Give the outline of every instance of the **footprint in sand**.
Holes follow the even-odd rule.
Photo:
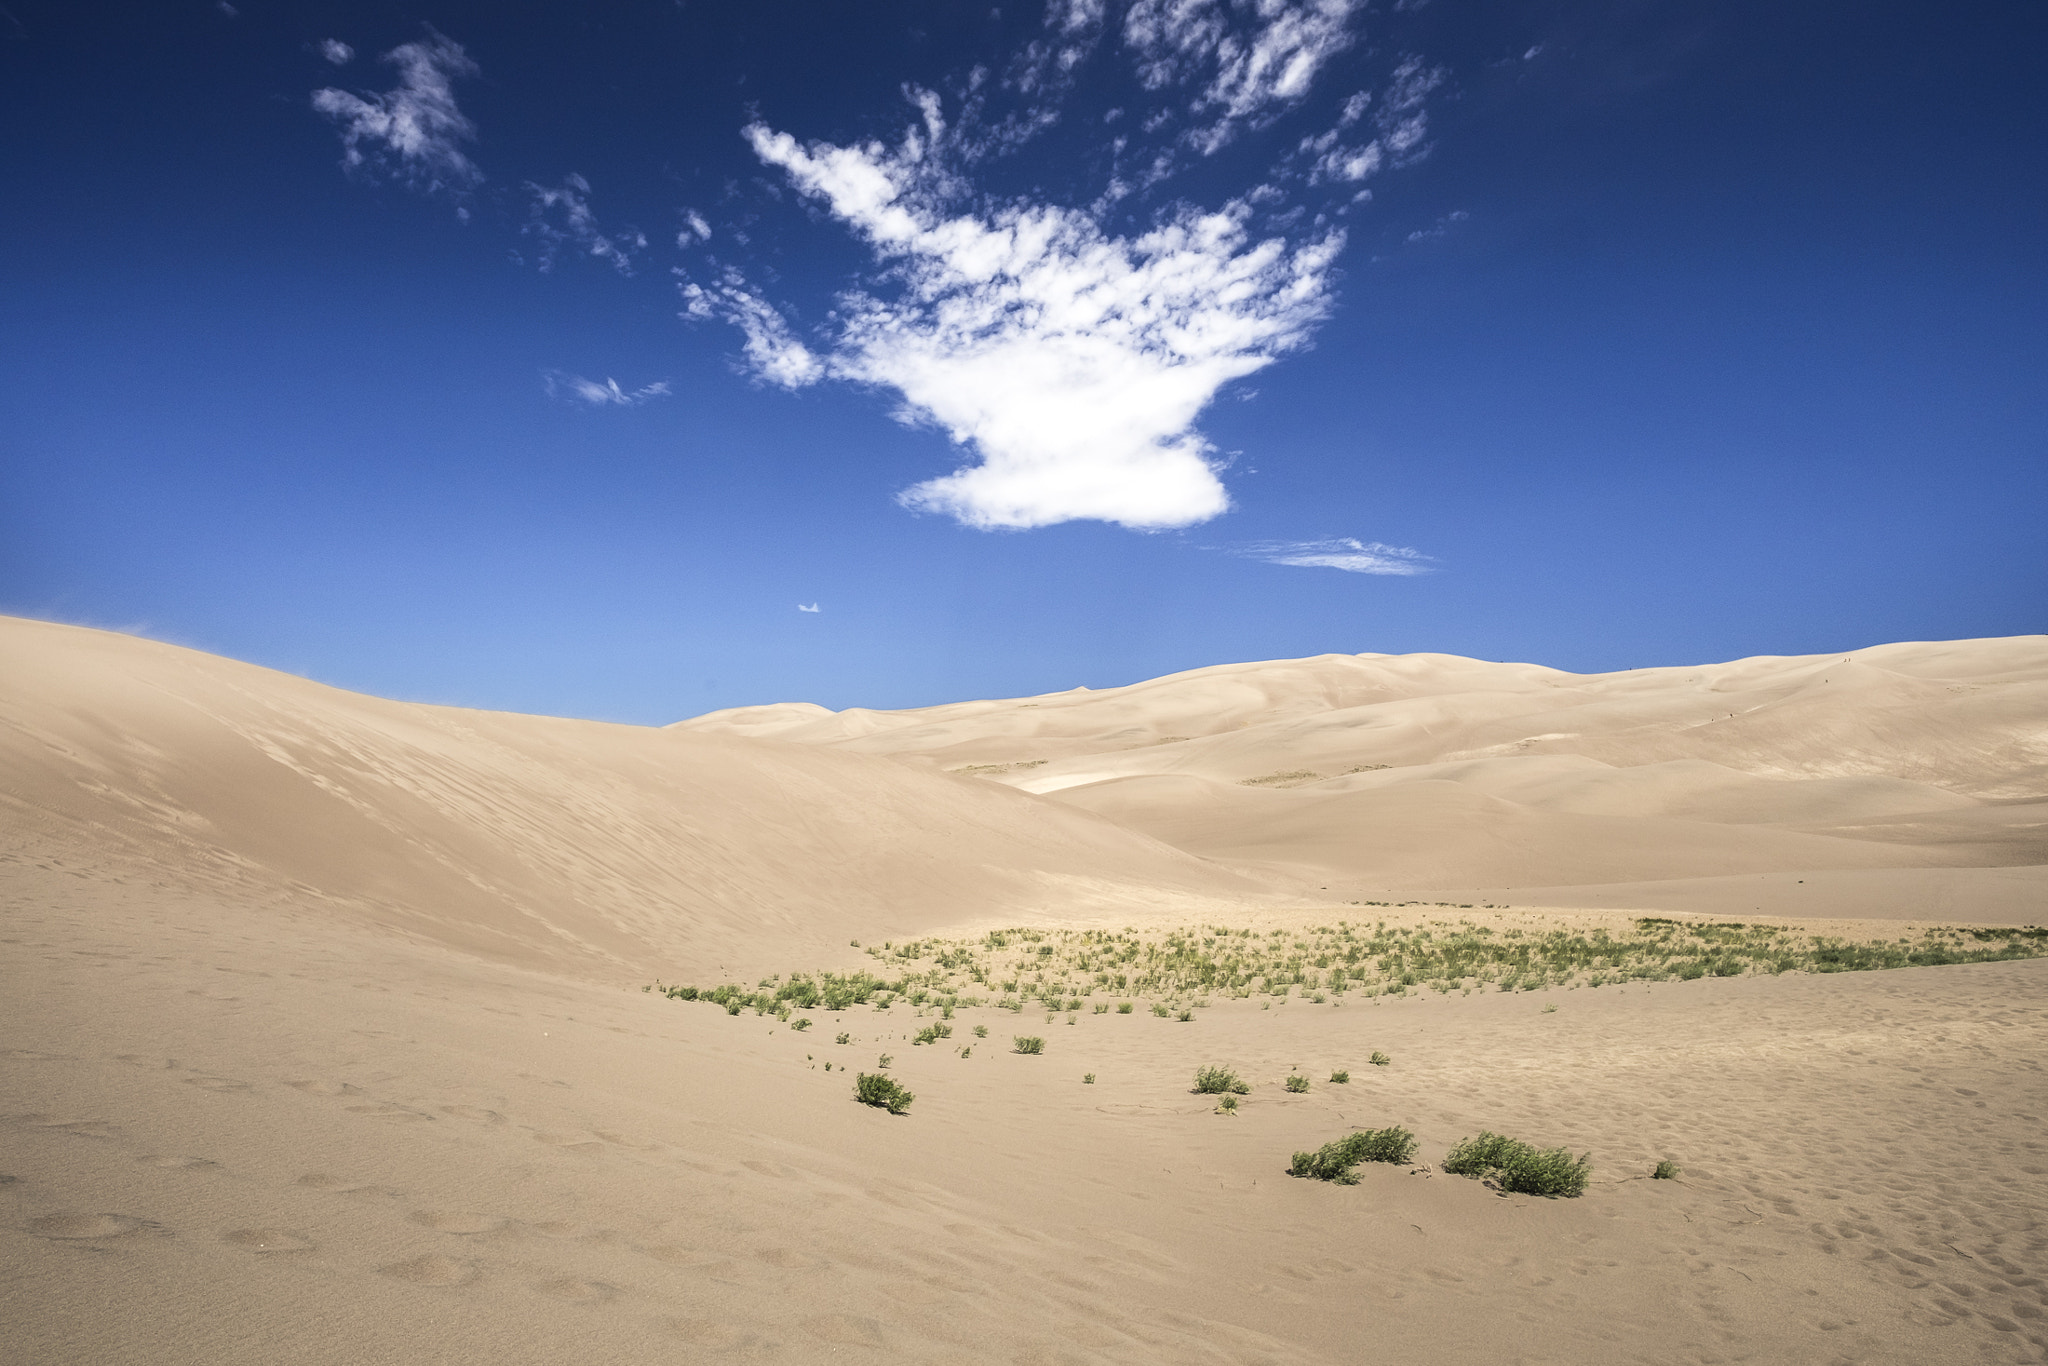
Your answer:
[[[206,1075],[196,1075],[186,1079],[187,1084],[207,1090],[219,1092],[241,1092],[250,1090],[249,1083],[235,1079]]]
[[[620,1288],[607,1283],[576,1278],[563,1278],[542,1283],[535,1287],[543,1294],[556,1299],[585,1304],[602,1304],[616,1298],[621,1293]]]
[[[494,1110],[470,1105],[444,1105],[439,1108],[444,1114],[482,1124],[495,1126],[506,1123],[506,1117]]]
[[[495,1232],[505,1228],[509,1222],[505,1219],[477,1213],[453,1211],[413,1211],[410,1216],[413,1221],[441,1232],[466,1236]]]
[[[312,1251],[316,1246],[311,1239],[293,1231],[275,1228],[232,1229],[222,1235],[222,1240],[230,1245],[255,1253],[269,1254]]]
[[[380,1273],[401,1280],[425,1286],[450,1287],[466,1285],[476,1280],[479,1273],[475,1263],[467,1260],[436,1254],[431,1254],[379,1267]]]
[[[28,1229],[36,1235],[53,1240],[102,1240],[123,1236],[156,1226],[142,1220],[123,1215],[106,1213],[90,1214],[60,1213],[40,1217],[30,1221]]]
[[[217,1163],[210,1159],[186,1155],[173,1155],[147,1154],[136,1158],[138,1164],[165,1170],[195,1170],[218,1167]]]
[[[391,1122],[433,1121],[434,1116],[402,1106],[383,1103],[345,1106],[348,1112]]]

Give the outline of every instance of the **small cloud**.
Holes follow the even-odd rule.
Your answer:
[[[1351,537],[1324,540],[1289,542],[1257,542],[1234,548],[1233,553],[1272,564],[1293,567],[1319,567],[1366,574],[1409,576],[1428,573],[1430,558],[1413,549],[1389,546],[1381,543],[1363,543]]]
[[[330,38],[322,42],[320,46],[321,55],[332,64],[339,66],[348,64],[355,55],[354,50],[350,45],[339,40]]]
[[[532,201],[530,218],[522,231],[542,242],[536,265],[544,273],[551,270],[563,245],[568,243],[587,256],[608,262],[623,275],[632,275],[632,253],[648,246],[646,236],[633,228],[609,234],[599,231],[598,220],[589,205],[590,184],[581,175],[570,173],[559,187],[549,188],[528,181],[525,187]]]
[[[311,106],[336,124],[344,145],[343,168],[352,174],[386,176],[426,193],[467,190],[484,178],[463,151],[461,145],[475,138],[474,124],[458,109],[453,90],[455,79],[479,75],[479,69],[459,44],[429,28],[427,39],[397,47],[380,59],[399,70],[399,86],[387,92],[356,94],[330,87],[313,92]]]
[[[676,234],[676,244],[678,248],[688,248],[695,242],[709,241],[712,235],[712,230],[706,219],[696,209],[687,209],[682,212],[683,227]]]
[[[216,8],[223,15],[230,18],[238,17],[240,12],[238,8],[226,0],[217,0]]]
[[[1411,243],[1445,236],[1450,229],[1451,225],[1465,221],[1469,218],[1469,212],[1458,210],[1438,219],[1435,225],[1426,229],[1420,229],[1410,232],[1405,240]]]
[[[802,613],[819,613],[821,609],[818,603],[815,602],[809,605],[797,604],[797,610]]]
[[[593,407],[620,406],[636,406],[655,398],[668,396],[671,391],[668,381],[658,381],[634,390],[625,390],[614,379],[608,378],[601,382],[559,371],[548,371],[543,374],[544,387],[549,397],[560,398],[583,403]]]

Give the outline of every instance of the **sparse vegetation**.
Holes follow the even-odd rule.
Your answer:
[[[1283,1084],[1284,1089],[1291,1093],[1306,1093],[1310,1086],[1309,1079],[1302,1075],[1288,1075]]]
[[[1415,1135],[1399,1126],[1382,1129],[1357,1131],[1325,1145],[1314,1152],[1295,1152],[1289,1175],[1330,1181],[1339,1184],[1356,1184],[1357,1178],[1354,1168],[1362,1162],[1405,1164],[1412,1159],[1416,1143]]]
[[[1672,981],[1791,971],[1822,973],[2021,959],[2048,955],[2048,927],[1940,927],[1897,938],[1857,942],[1769,924],[1640,917],[1622,929],[1473,924],[1469,919],[1436,919],[1409,925],[1351,922],[1262,931],[1213,925],[1151,931],[1015,929],[966,940],[923,939],[866,946],[874,971],[804,973],[709,988],[654,983],[650,989],[678,1001],[708,1001],[734,1015],[907,1006],[940,1013],[963,1006],[997,1006],[1019,1012],[1035,1001],[1045,1010],[1074,1013],[1115,1000],[1115,1012],[1129,1015],[1142,998],[1160,1018],[1192,1019],[1191,1007],[1217,996],[1341,1004],[1349,997],[1401,997],[1415,992],[1526,991],[1577,985]],[[1455,917],[1464,904],[1426,903]],[[1425,903],[1359,903],[1407,910]]]
[[[1014,1036],[1014,1051],[1019,1054],[1035,1055],[1043,1053],[1045,1040],[1041,1037],[1035,1036]]]
[[[978,1039],[986,1039],[988,1032],[986,1025],[976,1025],[973,1029],[974,1036]]]
[[[1658,1162],[1651,1173],[1652,1179],[1665,1180],[1677,1179],[1683,1169],[1671,1159],[1665,1159]]]
[[[935,1023],[918,1031],[913,1038],[913,1046],[932,1044],[941,1039],[952,1037],[953,1030],[949,1024]]]
[[[812,1026],[812,1020],[807,1017],[800,1017],[790,1022],[790,1029],[800,1032],[806,1030]]]
[[[1350,1077],[1348,1070],[1333,1070],[1329,1078],[1331,1084],[1348,1084]]]
[[[891,1114],[898,1115],[904,1114],[914,1100],[914,1094],[889,1077],[878,1073],[860,1073],[856,1077],[855,1098],[861,1103],[884,1108]]]
[[[1383,1052],[1375,1050],[1368,1059],[1369,1064],[1375,1066],[1386,1066],[1390,1064],[1391,1060],[1389,1056]]]
[[[1476,1137],[1464,1140],[1447,1155],[1442,1166],[1447,1173],[1491,1179],[1501,1190],[1550,1197],[1575,1197],[1583,1194],[1590,1171],[1590,1154],[1583,1154],[1575,1159],[1566,1148],[1542,1149],[1486,1130]]]
[[[847,1045],[850,1041],[850,1033],[842,1032],[836,1035],[835,1043],[841,1045]]]
[[[880,1055],[878,1062],[878,1068],[882,1069],[886,1069],[890,1067],[894,1060],[893,1055],[885,1054]]]
[[[1251,1087],[1232,1070],[1224,1067],[1211,1065],[1198,1068],[1192,1090],[1193,1094],[1248,1094]]]
[[[1096,1074],[1091,1072],[1084,1075],[1083,1080],[1083,1084],[1087,1085],[1091,1085],[1095,1084]]]

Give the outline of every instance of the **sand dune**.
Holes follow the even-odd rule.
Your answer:
[[[867,753],[930,756],[959,771],[1058,798],[1206,857],[1262,868],[1296,890],[1352,894],[1481,887],[1515,890],[1522,901],[1557,901],[1560,889],[1612,883],[1667,884],[1638,896],[1647,907],[1706,895],[1699,881],[1736,875],[1894,868],[1992,869],[2048,865],[2048,637],[1880,646],[1843,655],[1761,659],[1590,676],[1443,656],[1331,656],[1197,670],[1116,689],[888,712],[789,706],[734,709],[680,723],[682,728]]]
[[[2047,1353],[2048,959],[1822,976],[1746,976],[1586,989],[1215,1001],[1189,1018],[959,1008],[947,1046],[917,1047],[914,1008],[817,1010],[811,1025],[642,992],[649,977],[707,982],[873,962],[850,945],[950,929],[1226,922],[1262,931],[1365,914],[1417,922],[1459,911],[1356,909],[1311,881],[1344,866],[1415,880],[1600,874],[1573,911],[1487,911],[1502,932],[1611,927],[1678,888],[1709,912],[1762,894],[1816,916],[1860,898],[1908,920],[2043,919],[2025,800],[2039,764],[2038,641],[1859,651],[1901,682],[1821,694],[1795,661],[1719,666],[1752,704],[1748,749],[1692,712],[1694,685],[1633,675],[1596,680],[1441,658],[1239,666],[1109,693],[847,717],[776,707],[660,730],[393,704],[144,640],[0,620],[0,1312],[10,1362],[721,1361],[989,1363],[2036,1361]],[[1577,1201],[1505,1196],[1434,1168],[1452,1144],[1484,1127],[1591,1154],[1595,1180]],[[1288,1155],[1363,1125],[1412,1128],[1423,1166],[1367,1167],[1353,1188],[1287,1178]],[[849,1077],[882,1058],[918,1098],[903,1118],[853,1103]],[[1235,1118],[1188,1090],[1201,1064],[1231,1064],[1254,1085]],[[1837,740],[1771,754],[1782,705]],[[1307,764],[1393,767],[1243,786],[1242,781]],[[936,769],[1039,759],[993,780]],[[1044,795],[1008,784],[1096,773]]]

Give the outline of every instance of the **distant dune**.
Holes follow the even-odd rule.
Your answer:
[[[0,1321],[8,1366],[210,1366],[222,1362],[842,1362],[889,1366],[1349,1366],[1362,1362],[2037,1362],[2047,1353],[2048,961],[2026,930],[1953,930],[1938,942],[1993,960],[1836,973],[1844,941],[1901,958],[1931,922],[2041,922],[2048,641],[1978,641],[1593,677],[1441,657],[1338,656],[1202,670],[1127,688],[889,713],[761,706],[654,729],[394,703],[130,636],[0,618]],[[1739,935],[1762,956],[1635,977],[1603,957],[1576,976],[1402,975],[1423,941],[1601,945],[1645,931],[1691,947]],[[1591,1162],[1582,1197],[1541,1199],[1445,1171],[1452,1146],[1486,1129]],[[907,993],[777,1010],[767,990],[801,971],[923,972],[941,963],[962,980],[952,1004]],[[1269,969],[1258,991],[1205,978],[1169,1003],[1120,982],[1141,943],[1182,965],[1254,943]],[[1366,1127],[1409,1130],[1412,1161],[1365,1164],[1351,1187],[1289,1177],[1291,1158]],[[654,981],[762,989],[757,1010],[668,997]],[[854,1102],[854,1077],[875,1072],[915,1093],[904,1116]],[[1242,1076],[1236,1111],[1190,1086],[1211,1065]],[[1640,924],[1646,907],[1748,921]],[[1796,932],[1811,972],[1773,955]]]
[[[1593,675],[1435,655],[1338,655],[1201,669],[1119,688],[885,712],[791,704],[715,711],[676,728],[861,753],[931,757],[947,767],[1088,809],[1198,855],[1268,872],[1298,891],[1380,895],[1433,889],[1503,896],[1525,903],[1584,904],[1590,887],[1629,884],[1626,904],[1757,911],[1759,894],[1782,914],[1920,914],[1928,897],[1994,917],[2038,915],[2048,887],[2037,871],[2048,862],[2048,636],[1890,645],[1847,653]],[[1889,884],[1856,875],[1870,869],[1917,870]]]

